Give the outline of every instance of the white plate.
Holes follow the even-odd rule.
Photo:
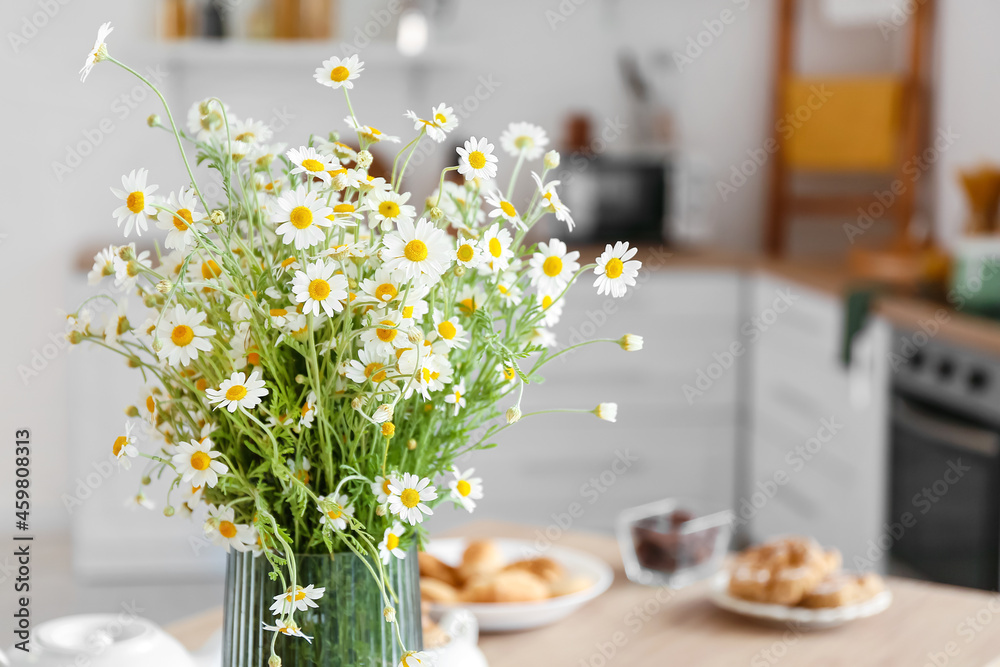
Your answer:
[[[847,622],[876,615],[884,611],[891,605],[893,597],[891,591],[885,590],[866,602],[858,604],[834,608],[816,609],[752,602],[731,596],[728,592],[729,574],[722,571],[713,581],[712,590],[712,600],[719,607],[738,614],[775,623],[790,623],[804,629],[821,629],[835,627]]]
[[[459,605],[431,604],[431,611],[437,616],[457,607],[466,608],[474,614],[482,631],[495,632],[522,630],[544,626],[564,618],[607,590],[613,581],[614,575],[610,566],[602,560],[584,552],[568,548],[552,546],[541,553],[530,541],[509,539],[494,539],[505,559],[509,562],[541,556],[551,558],[563,566],[570,577],[586,577],[594,582],[590,587],[582,591],[538,602],[518,603],[464,603]],[[446,563],[454,566],[460,563],[468,540],[460,538],[433,540],[427,545],[426,551]]]

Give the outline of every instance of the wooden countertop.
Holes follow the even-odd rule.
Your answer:
[[[564,533],[557,545],[583,549],[606,560],[615,570],[615,582],[606,593],[569,618],[547,627],[527,632],[481,636],[480,645],[492,667],[599,667],[603,666],[658,667],[669,665],[720,667],[770,665],[842,667],[947,665],[951,667],[1000,667],[1000,598],[997,594],[893,578],[887,582],[895,597],[893,605],[883,614],[825,631],[804,631],[761,624],[716,608],[707,598],[707,584],[698,584],[679,591],[642,587],[626,580],[615,540],[594,534]],[[221,610],[215,609],[167,628],[190,649],[197,649],[221,624]],[[459,536],[534,538],[535,527],[481,522],[452,533]]]

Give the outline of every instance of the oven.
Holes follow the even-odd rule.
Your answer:
[[[894,337],[893,359],[896,370],[893,381],[891,467],[890,489],[892,556],[905,569],[932,581],[995,591],[1000,583],[1000,358],[933,339],[925,333],[899,332]]]

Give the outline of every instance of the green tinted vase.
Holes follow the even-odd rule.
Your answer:
[[[304,555],[296,557],[299,581],[326,589],[315,608],[294,613],[294,621],[312,641],[284,635],[278,637],[275,648],[283,667],[396,667],[403,655],[393,628],[382,615],[385,607],[377,584],[366,565],[353,552],[334,555]],[[228,557],[225,592],[222,667],[267,667],[273,633],[263,629],[264,624],[275,625],[275,617],[270,609],[275,597],[284,592],[280,582],[269,579],[271,567],[265,557],[233,551]],[[414,549],[403,559],[391,559],[385,570],[388,583],[399,599],[394,605],[399,629],[407,650],[420,650],[422,645],[418,558]]]

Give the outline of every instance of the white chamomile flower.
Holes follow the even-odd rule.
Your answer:
[[[375,127],[362,125],[356,121],[352,117],[348,117],[344,119],[348,125],[359,134],[360,138],[369,144],[378,143],[384,141],[395,143],[399,143],[401,138],[394,136],[386,135]]]
[[[516,274],[503,275],[497,284],[497,290],[500,295],[503,305],[510,307],[515,307],[521,304],[522,300],[522,290],[512,281],[516,279]]]
[[[415,206],[405,204],[411,196],[409,192],[401,194],[391,191],[372,191],[366,200],[366,206],[369,210],[369,224],[373,229],[381,224],[382,230],[387,231],[391,230],[394,224],[398,226],[402,222],[412,222],[416,214]]]
[[[305,635],[296,623],[292,620],[287,621],[280,619],[275,619],[275,625],[271,626],[262,621],[262,625],[264,630],[280,633],[282,635],[302,638],[311,644],[312,637]]]
[[[103,277],[115,275],[115,259],[118,249],[114,244],[98,252],[95,256],[92,270],[88,274],[88,284],[92,286],[99,284]]]
[[[456,243],[455,259],[457,263],[467,268],[472,269],[476,268],[482,263],[483,259],[482,249],[473,239],[461,238]]]
[[[256,121],[249,118],[244,120],[237,119],[231,121],[230,128],[233,140],[253,146],[261,144],[266,144],[273,136],[273,131],[268,124],[262,121]]]
[[[230,507],[217,507],[209,505],[209,516],[204,525],[204,533],[218,546],[223,546],[228,554],[231,548],[241,552],[250,550],[251,544],[255,541],[252,529],[249,525],[236,523],[234,510]]]
[[[531,123],[519,122],[510,124],[502,134],[500,140],[501,145],[506,152],[514,157],[523,157],[528,160],[535,160],[542,156],[549,140],[544,129]]]
[[[361,290],[367,295],[380,304],[387,304],[397,299],[400,293],[401,286],[398,280],[394,276],[398,275],[391,272],[383,268],[378,268],[373,277],[364,279],[361,283]]]
[[[557,239],[552,239],[547,243],[541,241],[538,245],[538,251],[534,253],[529,263],[530,267],[529,274],[531,284],[537,286],[541,293],[559,293],[567,286],[579,268],[578,260],[579,256],[579,251],[567,252],[567,247],[565,243]]]
[[[401,549],[399,545],[404,533],[404,529],[401,523],[397,522],[393,522],[392,526],[386,529],[384,533],[383,539],[378,545],[381,559],[384,564],[388,564],[392,556],[401,559],[406,559],[406,552]]]
[[[565,298],[559,298],[559,295],[540,294],[540,305],[543,311],[543,317],[541,324],[545,327],[553,327],[560,321],[565,303]]]
[[[460,382],[453,386],[451,391],[445,397],[445,402],[454,405],[454,415],[457,416],[462,408],[466,406],[466,400],[464,396],[466,389],[464,383],[464,378]]]
[[[390,486],[398,476],[394,473],[390,473],[388,477],[376,476],[374,481],[371,485],[371,490],[379,505],[385,504],[391,494]]]
[[[342,273],[335,273],[337,267],[331,262],[318,261],[307,265],[306,271],[297,271],[292,282],[292,289],[296,302],[303,304],[303,313],[311,313],[318,316],[321,310],[331,317],[345,308],[342,301],[348,298],[348,280]]]
[[[451,498],[457,503],[462,505],[464,509],[471,513],[474,509],[476,505],[475,501],[483,498],[482,478],[472,477],[475,471],[471,468],[462,473],[457,467],[453,466],[452,471],[455,477],[453,481],[448,484],[451,491]]]
[[[320,521],[321,525],[330,527],[341,531],[346,530],[348,525],[347,518],[352,517],[354,511],[353,506],[348,504],[350,499],[345,495],[336,496],[332,495],[319,497],[317,508],[322,515]]]
[[[430,655],[421,651],[408,651],[402,657],[398,666],[396,667],[434,667]]]
[[[435,331],[448,348],[464,349],[469,343],[467,333],[457,317],[445,318],[440,311],[435,311],[434,316]]]
[[[171,312],[166,313],[157,332],[157,337],[162,346],[158,353],[160,359],[172,366],[186,366],[193,360],[197,359],[200,351],[208,352],[212,350],[211,337],[215,335],[215,330],[203,324],[207,318],[207,314],[194,308],[186,309],[178,304]]]
[[[199,140],[205,142],[215,142],[226,137],[226,118],[232,118],[228,105],[222,104],[216,99],[207,98],[199,102],[195,102],[189,110],[187,119],[188,131]]]
[[[177,445],[177,453],[173,455],[172,462],[175,469],[182,477],[182,481],[193,486],[206,486],[212,489],[218,482],[218,476],[228,473],[228,466],[216,459],[223,453],[213,450],[213,443],[210,438],[206,437],[199,441],[182,442]]]
[[[452,252],[452,243],[447,233],[436,227],[426,219],[422,218],[415,224],[406,220],[401,220],[397,231],[386,235],[383,239],[384,249],[382,254],[386,269],[401,273],[408,281],[423,275],[429,276],[433,281],[438,278],[449,268]]]
[[[555,188],[561,181],[551,181],[546,184],[542,180],[535,172],[532,172],[532,177],[535,182],[541,197],[540,205],[543,210],[555,215],[556,219],[567,224],[569,231],[574,230],[575,224],[569,209],[560,199]]]
[[[111,192],[118,198],[122,200],[124,204],[113,212],[119,228],[125,223],[124,236],[128,237],[134,228],[139,236],[148,229],[148,222],[147,218],[156,216],[158,211],[153,205],[153,199],[152,194],[158,189],[158,185],[147,185],[148,172],[145,168],[141,168],[121,177],[123,189],[111,188]]]
[[[136,286],[140,272],[151,267],[150,252],[146,251],[136,254],[134,242],[127,246],[119,247],[113,261],[115,273],[115,287],[127,292],[131,290]],[[132,259],[125,259],[125,257],[132,257]]]
[[[495,365],[495,370],[503,383],[502,388],[506,390],[507,389],[514,385],[518,377],[516,368],[512,365],[507,365],[502,362]]]
[[[505,271],[509,267],[514,255],[511,247],[513,240],[510,233],[506,228],[502,228],[499,223],[494,223],[483,236],[480,243],[486,266],[490,272],[495,274]]]
[[[491,179],[496,177],[498,158],[493,154],[494,146],[485,137],[478,140],[473,136],[469,141],[465,141],[464,148],[460,147],[456,149],[460,158],[458,172],[465,176],[466,180],[486,178]]]
[[[333,57],[323,62],[321,67],[316,68],[314,76],[315,80],[322,85],[336,89],[342,87],[348,89],[353,89],[353,80],[357,79],[364,68],[364,64],[356,54],[347,58]]]
[[[543,348],[550,348],[556,346],[556,338],[554,333],[549,329],[542,327],[536,327],[528,336],[528,342],[532,345],[537,345]]]
[[[169,231],[163,244],[166,248],[185,252],[196,244],[196,237],[195,232],[204,233],[205,229],[204,217],[198,212],[198,200],[194,192],[189,189],[183,189],[176,193],[171,193],[165,203],[166,210],[159,210],[157,217],[157,224],[158,228]]]
[[[314,422],[317,410],[317,402],[315,392],[310,392],[307,396],[305,401],[300,409],[300,417],[298,423],[299,428],[311,428]]]
[[[616,298],[624,296],[628,286],[635,286],[638,272],[642,265],[641,261],[631,259],[637,252],[637,248],[629,248],[628,242],[616,242],[614,246],[607,244],[604,253],[596,260],[597,264],[593,272],[598,276],[593,285],[598,288],[598,294],[609,294]]]
[[[347,378],[358,384],[364,385],[370,380],[376,387],[387,379],[388,372],[391,368],[388,361],[388,356],[372,352],[363,347],[358,353],[358,360],[352,360],[344,366],[344,371]]]
[[[438,495],[436,490],[430,483],[430,478],[422,478],[410,473],[404,473],[401,479],[392,481],[389,486],[390,494],[388,500],[388,511],[411,525],[415,525],[423,521],[425,515],[432,515],[434,511],[424,503],[437,499]]]
[[[371,322],[370,326],[363,330],[360,337],[365,350],[367,350],[370,359],[377,359],[393,355],[396,349],[410,347],[406,332],[401,330],[402,318],[399,313],[390,313],[379,316]]]
[[[131,465],[130,459],[138,456],[139,452],[135,445],[136,438],[132,434],[133,424],[127,421],[124,428],[124,434],[117,437],[113,444],[113,453],[120,467],[126,470],[130,469]]]
[[[269,608],[275,616],[283,616],[293,611],[306,611],[311,608],[317,608],[318,606],[315,601],[321,599],[326,588],[316,588],[311,584],[305,587],[300,586],[288,587],[286,592],[273,597],[274,601]]]
[[[303,146],[297,149],[290,149],[285,155],[294,166],[290,174],[306,174],[307,178],[318,178],[328,183],[332,178],[328,172],[338,168],[337,161],[332,156],[322,155],[315,148]]]
[[[84,82],[95,65],[99,62],[108,59],[108,52],[106,44],[106,40],[113,30],[110,22],[106,22],[100,26],[97,38],[93,48],[86,58],[85,63],[80,72],[81,78],[81,82]]]
[[[271,221],[279,225],[275,231],[286,245],[292,245],[299,250],[309,248],[325,241],[326,235],[322,228],[331,226],[332,222],[327,216],[333,214],[333,209],[325,204],[314,191],[309,191],[303,186],[282,195],[273,203]]]
[[[420,118],[414,111],[408,110],[404,115],[404,117],[414,122],[414,129],[425,131],[427,135],[435,141],[439,143],[443,142],[446,138],[446,132],[433,120],[428,120]]]
[[[358,220],[363,218],[362,214],[358,212],[354,203],[348,202],[334,204],[332,215],[326,217],[335,224],[342,226],[351,226]]]
[[[495,218],[500,217],[519,228],[526,228],[516,208],[511,202],[504,198],[498,190],[491,190],[486,193],[485,197],[486,201],[493,209],[488,214],[490,218]]]
[[[614,423],[616,420],[618,407],[616,403],[601,403],[592,411],[597,417],[603,420]]]
[[[254,370],[248,378],[243,372],[234,372],[229,379],[223,381],[218,389],[206,389],[206,393],[211,404],[217,404],[214,409],[224,407],[232,414],[238,409],[244,412],[255,408],[269,392],[265,387],[265,383],[260,377],[260,371]]]
[[[447,106],[444,102],[432,108],[432,117],[437,126],[446,132],[451,132],[459,125],[458,118],[451,106]]]

